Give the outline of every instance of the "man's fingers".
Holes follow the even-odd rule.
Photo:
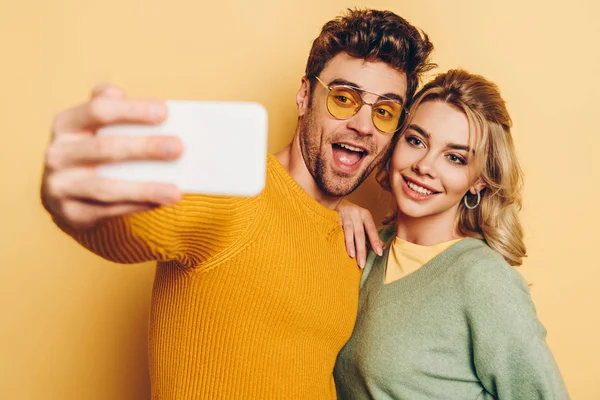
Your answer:
[[[99,84],[92,88],[91,95],[90,93],[90,98],[102,97],[117,98],[125,98],[125,94],[123,90],[115,86],[108,84]]]
[[[98,222],[104,219],[138,212],[147,211],[158,206],[150,204],[128,204],[100,205],[72,199],[73,200],[67,200],[63,203],[62,212],[63,217],[69,221],[69,226],[78,230],[84,230],[96,226]]]
[[[51,198],[84,200],[91,203],[99,203],[107,205],[114,203],[147,203],[161,205],[169,205],[174,204],[181,200],[181,191],[174,185],[170,184],[146,182],[133,182],[102,178],[97,176],[93,168],[77,168],[54,174],[49,178],[46,189]]]
[[[146,211],[158,207],[156,204],[118,204],[105,207],[103,213],[108,217],[113,217],[130,214],[132,213]],[[101,208],[101,206],[92,205],[95,207]]]
[[[366,261],[366,256],[367,252],[366,245],[366,240],[363,222],[358,215],[355,215],[353,219],[354,231],[354,239],[356,251],[356,256],[358,264],[361,268],[364,268]]]
[[[356,254],[354,244],[354,232],[352,220],[347,217],[342,219],[342,225],[344,233],[345,242],[347,251],[350,257],[354,258]]]
[[[371,213],[366,210],[365,209],[363,217],[364,228],[367,234],[372,249],[380,256],[382,256],[383,252],[381,241],[377,229],[376,225],[372,217]]]
[[[173,160],[179,157],[183,151],[183,145],[178,137],[170,136],[154,136],[142,137],[111,135],[107,136],[96,136],[71,134],[56,139],[48,149],[46,155],[46,168],[55,170],[82,165],[92,165],[122,161],[143,160]]]
[[[163,102],[152,100],[132,100],[121,98],[98,96],[83,104],[62,112],[56,118],[53,125],[53,130],[56,135],[64,133],[77,132],[88,129],[92,129],[106,125],[120,123],[135,123],[156,124],[164,121],[167,115],[167,110],[166,106]]]

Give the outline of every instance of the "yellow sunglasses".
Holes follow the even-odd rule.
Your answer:
[[[318,76],[314,76],[323,87],[329,91],[327,98],[327,109],[331,116],[337,119],[342,120],[348,119],[357,114],[364,104],[369,105],[372,109],[371,115],[373,124],[378,131],[384,134],[390,134],[394,133],[400,129],[400,122],[404,112],[408,113],[401,102],[372,92],[351,86],[345,85],[335,85],[327,86]],[[362,93],[368,93],[376,95],[381,99],[374,103],[365,102],[362,97]]]

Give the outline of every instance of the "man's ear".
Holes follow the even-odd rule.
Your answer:
[[[482,190],[487,186],[484,181],[480,178],[471,186],[470,191],[471,194],[475,195]]]
[[[303,76],[301,80],[301,85],[297,93],[296,99],[298,115],[299,117],[305,115],[308,109],[310,93],[310,83],[307,77]]]

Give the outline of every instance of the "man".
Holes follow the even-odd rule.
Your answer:
[[[46,169],[42,186],[42,201],[58,225],[83,245],[106,259],[124,263],[158,260],[151,310],[149,350],[152,398],[261,398],[312,399],[335,398],[335,386],[331,375],[337,354],[352,332],[357,309],[360,270],[346,254],[343,233],[334,207],[366,178],[380,160],[402,121],[407,100],[414,94],[420,75],[433,66],[427,61],[433,47],[426,36],[392,12],[367,10],[351,12],[326,24],[312,47],[297,98],[298,124],[293,141],[277,155],[269,155],[265,190],[258,197],[242,198],[191,195],[182,197],[177,188],[167,185],[110,181],[97,176],[93,167],[107,162],[137,159],[175,159],[182,151],[178,140],[165,138],[94,137],[97,127],[119,122],[160,123],[165,117],[164,103],[125,99],[120,89],[105,86],[95,89],[89,102],[58,114],[53,127],[54,137],[47,151]]]

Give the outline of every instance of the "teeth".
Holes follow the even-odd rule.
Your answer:
[[[433,194],[433,192],[415,184],[413,182],[407,181],[407,184],[412,190],[417,192],[421,194],[428,195]]]
[[[363,149],[359,148],[346,144],[339,144],[339,146],[346,149],[351,151],[363,153],[364,151]]]

